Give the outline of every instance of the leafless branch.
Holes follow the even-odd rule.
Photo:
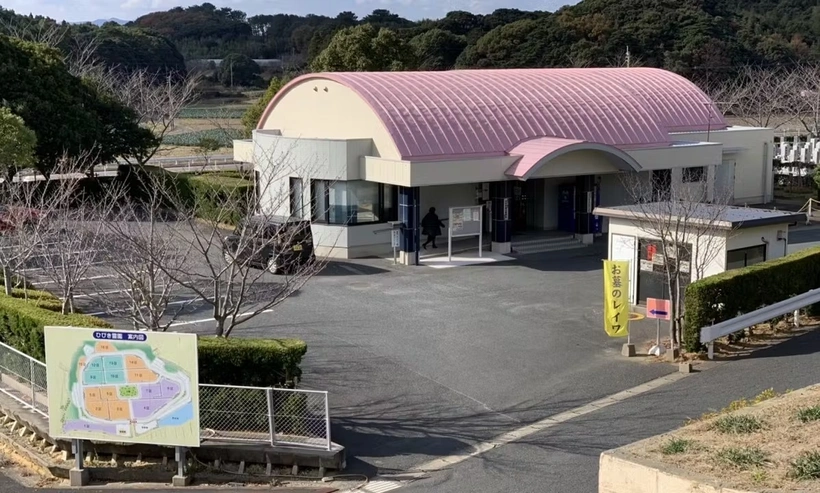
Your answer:
[[[165,331],[196,298],[179,300],[181,286],[166,274],[167,270],[180,268],[189,254],[184,243],[179,243],[169,231],[173,226],[176,214],[169,209],[164,191],[142,178],[138,178],[145,197],[141,200],[127,198],[127,194],[113,186],[108,191],[106,200],[119,205],[110,218],[101,218],[107,246],[114,248],[106,249],[103,256],[114,277],[91,283],[91,289],[86,295],[110,315],[128,320],[134,328],[155,331]]]
[[[790,110],[808,134],[812,137],[820,137],[820,65],[803,64],[794,70],[789,87]]]
[[[716,190],[709,182],[708,173],[704,168],[701,180],[682,180],[683,175],[691,173],[683,169],[673,170],[673,180],[654,180],[651,173],[631,173],[623,176],[622,182],[633,204],[633,222],[649,241],[655,240],[658,246],[655,255],[661,256],[663,273],[673,315],[670,321],[670,339],[674,347],[680,340],[684,288],[690,281],[705,277],[708,266],[722,253],[727,236],[732,232],[725,230],[722,220],[731,200],[729,191]],[[652,260],[643,260],[639,268],[647,267],[654,269]]]
[[[722,81],[711,87],[707,87],[706,91],[724,112],[733,115],[750,126],[778,128],[794,120],[794,115],[790,108],[790,100],[794,85],[797,81],[793,72],[782,68],[765,68],[746,66],[735,80],[727,81]]]
[[[310,177],[313,170],[304,163],[297,163],[285,154],[278,154],[257,169],[256,176],[247,176],[257,184],[251,188],[241,178],[214,184],[213,193],[198,193],[193,200],[180,196],[174,198],[175,210],[187,211],[172,229],[173,240],[185,244],[189,251],[186,264],[162,267],[172,280],[190,291],[211,309],[217,336],[228,337],[235,328],[263,313],[270,311],[298,292],[310,279],[324,268],[327,259],[314,255],[310,223],[279,215],[281,210],[289,210],[289,177],[293,175]],[[230,231],[224,224],[236,221],[237,213],[244,218]],[[246,203],[251,210],[240,211]],[[206,183],[209,175],[202,175]],[[259,197],[260,206],[255,208]]]

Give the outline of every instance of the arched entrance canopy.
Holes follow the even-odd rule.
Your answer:
[[[631,171],[638,172],[643,169],[638,162],[628,154],[620,149],[610,145],[584,141],[549,137],[540,137],[525,141],[517,145],[509,151],[509,155],[521,157],[504,173],[509,177],[524,180],[528,179],[548,162],[560,156],[574,151],[585,150],[599,151],[605,154],[616,169],[627,172]]]

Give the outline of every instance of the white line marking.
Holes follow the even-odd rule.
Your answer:
[[[98,292],[94,293],[84,294],[74,296],[74,299],[90,298],[96,296],[112,294],[129,292],[133,290],[126,288],[124,289],[120,289],[108,291]],[[164,288],[166,286],[160,285],[156,289]]]
[[[33,267],[29,268],[23,269],[18,270],[18,272],[29,272],[39,270],[44,270],[48,267]],[[85,265],[90,266],[94,266],[107,264],[112,262],[113,261],[105,260],[107,261],[93,262]]]
[[[376,480],[370,482],[363,488],[360,490],[369,493],[385,493],[399,488],[405,485],[400,482],[394,481]]]
[[[85,314],[91,316],[97,316],[110,314],[124,312],[130,310],[130,309],[123,309],[108,311],[104,311]],[[167,305],[175,305],[193,302],[201,298],[190,298],[192,299],[176,301],[167,303]]]
[[[169,325],[169,328],[172,327],[197,324],[202,323],[211,322],[215,320],[214,318],[205,318],[207,319],[202,319],[190,321],[186,321],[173,323]],[[236,316],[238,317],[243,317],[255,313],[252,311],[248,312],[242,313]],[[259,314],[268,313],[272,312],[275,310],[272,308],[259,312]]]
[[[453,455],[435,459],[412,468],[415,471],[439,471],[466,460],[483,454],[488,451],[500,447],[576,418],[599,410],[674,382],[692,374],[672,373],[629,389],[602,398],[584,405],[543,419],[534,423],[500,435],[489,441],[477,444],[472,452],[459,455]]]
[[[78,282],[90,280],[94,280],[112,278],[119,277],[115,274],[111,274],[107,275],[101,275],[82,278],[79,279]],[[34,280],[35,284],[43,285],[52,284],[57,284],[57,282],[52,280],[42,281]]]

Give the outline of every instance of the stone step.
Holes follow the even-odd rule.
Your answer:
[[[517,238],[512,241],[512,246],[519,245],[548,244],[564,243],[569,242],[577,242],[573,235],[568,235],[566,236],[542,237],[536,237],[529,239],[525,237],[521,238]]]
[[[579,249],[589,246],[577,241],[571,243],[545,244],[538,245],[512,246],[513,253],[520,254],[526,254],[543,253],[555,251],[561,251]]]

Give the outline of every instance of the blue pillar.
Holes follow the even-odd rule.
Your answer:
[[[420,229],[420,191],[419,187],[399,187],[398,195],[399,205],[399,221],[403,222],[403,227],[401,231],[401,240],[400,244],[402,255],[402,261],[407,265],[418,265],[419,261]]]
[[[492,202],[492,249],[501,253],[509,253],[512,233],[512,183],[505,181],[503,182],[494,182],[490,184],[490,194]]]

